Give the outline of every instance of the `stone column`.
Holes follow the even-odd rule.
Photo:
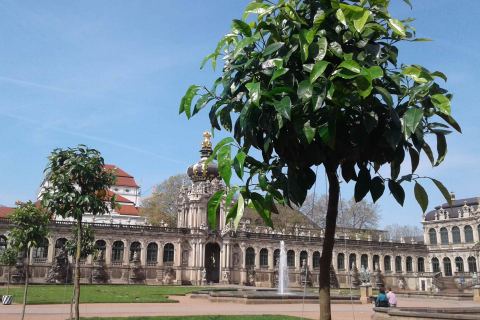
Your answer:
[[[255,251],[255,269],[259,269],[260,267],[260,252],[261,248],[259,247],[254,247]]]
[[[142,266],[146,266],[147,264],[147,246],[145,242],[143,241],[141,241],[140,260]]]
[[[245,244],[242,243],[240,246],[241,252],[242,257],[241,258],[242,264],[241,262],[240,279],[240,285],[243,285],[246,281],[246,269],[245,271],[246,265],[246,260],[245,253],[246,251]]]
[[[105,246],[106,244],[105,253],[105,257],[104,255],[106,265],[109,266],[111,265],[112,247],[112,242],[108,240],[105,240]]]
[[[123,265],[127,265],[129,264],[130,248],[130,244],[127,239],[122,239],[122,240],[124,244],[123,261]]]
[[[158,247],[157,258],[157,265],[159,266],[163,266],[163,255],[164,245],[163,243],[159,243],[157,242]]]
[[[181,285],[182,281],[182,275],[181,260],[182,250],[182,246],[180,241],[176,241],[174,247],[174,264],[176,272],[176,283],[177,285]]]
[[[49,263],[53,263],[55,252],[55,240],[51,238],[48,239],[49,244],[47,254],[47,262]]]
[[[274,257],[274,248],[270,247],[268,247],[268,266],[270,270],[273,270],[274,268],[274,262],[275,264]]]

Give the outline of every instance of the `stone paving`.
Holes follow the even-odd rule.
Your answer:
[[[279,314],[303,317],[310,319],[318,319],[319,305],[309,304],[271,304],[249,305],[237,303],[213,303],[203,299],[193,299],[187,296],[174,297],[180,303],[163,303],[107,304],[103,303],[95,304],[81,304],[81,313],[82,317],[107,316],[125,317],[130,316],[151,316],[172,315],[176,316],[189,315],[237,315],[260,314]],[[26,319],[45,320],[63,320],[69,318],[69,305],[32,305],[27,307]],[[334,320],[352,319],[357,320],[366,320],[371,318],[372,313],[372,305],[333,304],[332,307]],[[418,306],[427,307],[431,306],[452,307],[468,307],[480,305],[471,301],[458,301],[434,299],[424,299],[398,298],[399,306]],[[17,320],[21,311],[21,305],[0,306],[0,320]]]

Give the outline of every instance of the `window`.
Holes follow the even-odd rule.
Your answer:
[[[420,272],[425,272],[425,264],[424,259],[425,258],[421,257],[419,259],[418,257],[417,264],[417,271]]]
[[[467,259],[469,271],[469,272],[473,273],[478,271],[477,270],[476,259],[472,256]]]
[[[295,265],[295,254],[294,250],[288,250],[287,255],[287,266],[290,267],[294,267]]]
[[[435,272],[440,272],[440,267],[438,258],[434,257],[433,259],[432,257],[432,271]]]
[[[452,268],[450,259],[447,257],[446,256],[443,260],[444,270],[444,276],[452,276]]]
[[[67,240],[66,238],[60,238],[56,240],[55,245],[55,255],[57,255],[60,251],[65,249],[65,247]]]
[[[125,189],[125,193],[129,193],[130,191],[130,189]]]
[[[299,260],[300,264],[299,265],[304,267],[308,265],[308,253],[305,251],[301,251],[300,254],[300,258],[299,256],[300,262]]]
[[[4,235],[0,236],[0,253],[7,249],[7,239]]]
[[[460,229],[456,226],[455,225],[452,229],[452,242],[455,244],[461,243],[460,233]]]
[[[245,256],[246,267],[253,267],[255,264],[255,250],[251,247],[250,247],[246,249],[246,258]]]
[[[400,256],[396,256],[395,259],[395,271],[398,272],[402,272],[402,258]]]
[[[474,242],[473,231],[472,227],[467,225],[467,226],[464,227],[465,242],[468,243],[472,243]]]
[[[174,246],[172,243],[168,243],[166,244],[165,244],[163,252],[163,263],[166,264],[173,264],[174,260]]]
[[[130,244],[130,249],[129,262],[134,261],[134,259],[136,259],[140,260],[141,248],[141,244],[138,242],[134,242]]]
[[[313,268],[316,269],[320,267],[320,253],[317,251],[316,250],[313,254],[312,259],[313,264]]]
[[[456,272],[464,272],[464,270],[463,259],[461,257],[457,257],[456,256],[455,261]]]
[[[373,258],[373,269],[375,270],[380,269],[380,257],[378,255],[374,255]]]
[[[429,233],[429,238],[431,246],[432,245],[436,245],[437,243],[437,234],[435,229],[431,228],[428,233]]]
[[[274,249],[274,266],[278,266],[280,262],[280,249],[276,249],[275,251]]]
[[[368,255],[366,254],[362,254],[361,257],[361,267],[365,269],[368,269]]]
[[[387,255],[387,256],[384,257],[384,268],[385,272],[390,272],[391,270],[391,257]]]
[[[448,244],[449,243],[448,230],[444,227],[440,229],[441,244],[444,245]]]
[[[260,251],[260,267],[267,268],[268,266],[268,250],[266,248],[262,248]]]
[[[95,243],[96,256],[96,260],[104,260],[105,256],[106,248],[106,242],[103,240],[97,240]]]
[[[356,268],[356,254],[353,253],[349,255],[349,270],[352,270],[355,265]]]
[[[413,272],[413,261],[412,257],[408,256],[406,259],[406,272]]]
[[[116,241],[113,243],[112,250],[112,258],[111,260],[113,264],[121,264],[123,260],[124,249],[124,245],[122,241]]]
[[[155,243],[149,243],[147,247],[147,264],[150,265],[155,265],[157,264],[158,250],[158,245]]]
[[[48,255],[48,249],[49,243],[48,239],[44,238],[38,244],[38,246],[33,249],[33,261],[38,263],[42,263],[46,262]]]
[[[343,253],[339,253],[337,257],[337,269],[340,270],[345,270],[345,255]]]

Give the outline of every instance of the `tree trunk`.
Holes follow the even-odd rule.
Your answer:
[[[24,320],[26,308],[27,300],[28,289],[29,279],[29,264],[30,252],[30,248],[28,248],[27,251],[27,260],[25,268],[25,282],[24,293],[22,311],[21,320]]]
[[[79,311],[80,293],[80,259],[81,255],[82,237],[82,220],[78,218],[77,223],[77,244],[75,260],[75,268],[74,291],[74,295],[75,315],[75,319],[78,320],[80,319]]]
[[[327,168],[326,171],[329,184],[328,206],[327,211],[326,218],[325,233],[323,243],[322,255],[320,261],[319,289],[320,320],[331,320],[330,291],[330,268],[332,260],[332,255],[335,238],[335,232],[340,192],[340,188],[335,166],[335,168],[331,169]]]

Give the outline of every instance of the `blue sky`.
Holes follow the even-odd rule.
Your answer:
[[[218,39],[229,30],[231,19],[239,17],[248,0],[105,1],[22,1],[0,0],[0,204],[13,205],[15,201],[35,198],[49,154],[53,148],[73,146],[82,143],[100,150],[108,163],[115,163],[136,177],[147,195],[153,185],[174,174],[184,172],[189,165],[197,160],[202,131],[209,128],[206,112],[189,121],[178,115],[178,103],[189,84],[210,84],[216,75],[209,67],[199,71],[201,59],[213,50]],[[399,0],[395,0],[392,10],[399,18],[414,17],[418,36],[432,38],[434,42],[405,44],[401,47],[400,62],[415,63],[445,72],[449,78],[446,87],[454,93],[453,112],[465,134],[449,136],[449,153],[442,167],[433,169],[424,158],[419,173],[437,177],[460,197],[479,196],[478,183],[480,177],[479,112],[477,95],[479,91],[480,55],[479,31],[480,1],[416,0],[412,11]],[[382,225],[394,223],[419,224],[421,211],[408,190],[405,206],[401,208],[387,193],[380,202]],[[427,184],[432,206],[442,202],[442,197],[432,185]],[[326,189],[323,175],[319,176],[317,187],[319,193]],[[352,197],[352,186],[347,185],[341,190],[344,197]]]

